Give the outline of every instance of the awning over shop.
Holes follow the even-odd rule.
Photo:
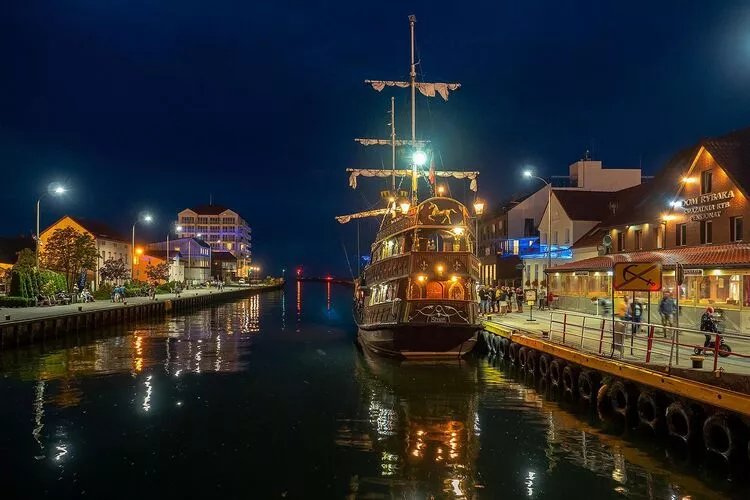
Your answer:
[[[701,268],[718,268],[746,266],[750,267],[750,243],[735,243],[720,245],[707,245],[695,247],[684,247],[660,250],[653,250],[623,253],[594,257],[578,261],[570,262],[548,268],[546,272],[601,271],[612,270],[615,263],[628,262],[659,262],[665,267],[673,266],[678,263],[686,267]]]

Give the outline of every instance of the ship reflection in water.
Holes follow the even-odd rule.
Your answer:
[[[688,471],[683,474],[670,470],[685,468],[685,463],[669,463],[669,450],[653,450],[653,443],[644,442],[645,451],[600,427],[589,414],[579,415],[544,396],[531,385],[519,382],[499,368],[480,361],[429,363],[398,362],[370,356],[366,351],[357,353],[355,376],[361,390],[364,419],[341,419],[335,443],[344,448],[372,454],[379,459],[379,469],[374,475],[357,475],[352,478],[350,498],[366,497],[399,498],[574,498],[583,487],[591,498],[615,498],[622,495],[633,498],[665,499],[722,497],[717,491]],[[728,486],[721,477],[718,483],[722,489]]]

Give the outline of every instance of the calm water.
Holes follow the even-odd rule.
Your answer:
[[[353,498],[683,498],[748,497],[748,489],[720,466],[709,467],[705,459],[686,458],[639,433],[605,429],[582,409],[561,407],[514,377],[511,370],[476,359],[462,363],[399,365],[365,356],[355,347],[348,289],[310,283],[300,289],[294,283],[286,290],[200,311],[188,316],[104,331],[72,348],[34,348],[3,353],[0,358],[0,445],[2,498]]]

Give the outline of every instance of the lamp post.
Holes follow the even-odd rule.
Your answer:
[[[141,218],[137,219],[133,224],[132,229],[132,251],[131,274],[131,280],[135,279],[134,278],[135,266],[136,255],[135,248],[135,228],[138,222],[142,221],[146,223],[150,223],[153,219],[151,215],[147,214]]]
[[[36,237],[35,260],[35,265],[38,270],[39,266],[39,259],[40,237],[40,205],[41,201],[46,195],[50,193],[56,195],[61,195],[66,192],[66,188],[62,185],[58,185],[53,188],[42,194],[38,199],[36,203]]]
[[[548,202],[547,206],[548,218],[547,246],[547,252],[548,256],[547,261],[547,269],[551,268],[551,219],[552,212],[551,211],[551,201],[552,187],[551,183],[540,177],[534,175],[529,169],[523,172],[524,177],[529,178],[534,178],[539,180],[543,182],[548,189]]]
[[[475,220],[475,254],[478,259],[479,257],[479,230],[478,225],[480,216],[483,214],[484,206],[484,202],[478,198],[474,201],[473,207],[476,215]]]
[[[169,242],[171,230],[167,232],[166,241],[166,261],[168,264],[169,274],[170,279],[171,277],[171,268],[172,266],[170,262],[169,251]],[[179,225],[175,227],[175,229],[178,233],[182,232],[183,228],[183,227]]]

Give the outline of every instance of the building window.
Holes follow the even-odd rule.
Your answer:
[[[743,217],[739,216],[735,217],[730,217],[730,241],[737,242],[743,240]]]
[[[640,229],[634,230],[635,250],[642,250],[643,231]]]
[[[528,237],[535,236],[537,232],[536,231],[535,227],[534,220],[533,218],[525,218],[524,221],[524,237]]]
[[[570,245],[570,229],[565,229],[564,234],[564,244],[568,245],[569,243]]]
[[[621,231],[617,233],[617,252],[621,252],[625,250],[625,233]]]
[[[701,194],[706,194],[712,192],[712,170],[707,170],[702,172],[701,179]]]
[[[663,249],[664,247],[664,239],[665,229],[664,225],[660,224],[657,228],[656,239],[656,248],[659,249]]]
[[[683,246],[687,244],[687,224],[676,224],[676,246]]]
[[[700,244],[708,244],[712,243],[712,221],[700,221]]]
[[[555,231],[553,233],[552,245],[558,245],[558,233],[559,232]]]

